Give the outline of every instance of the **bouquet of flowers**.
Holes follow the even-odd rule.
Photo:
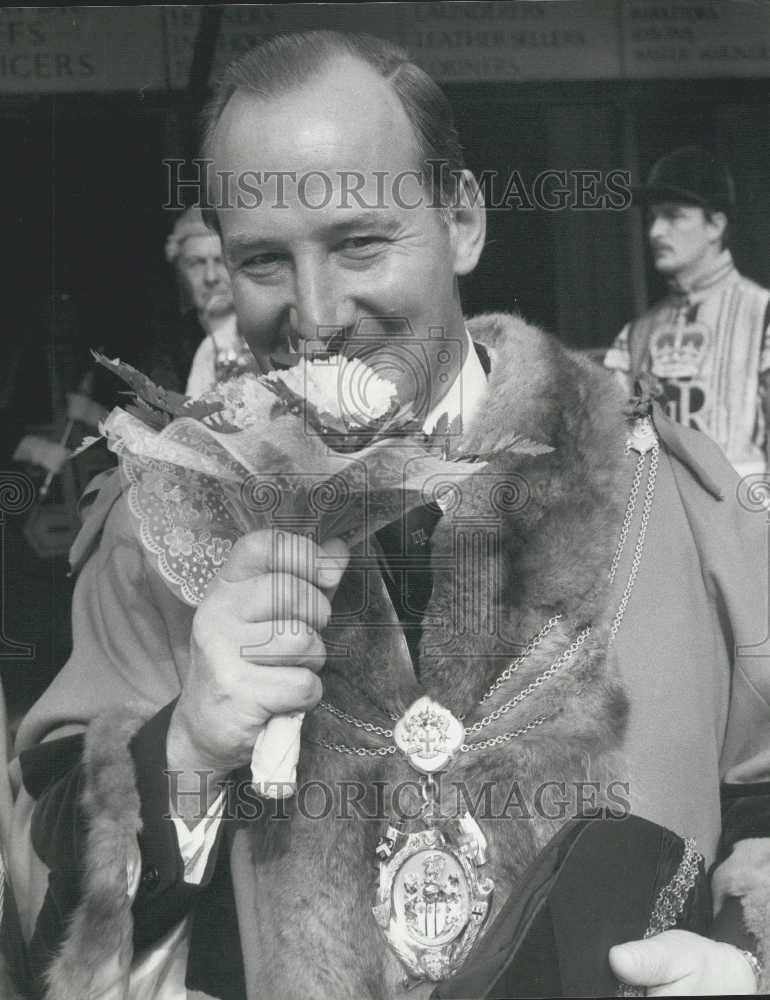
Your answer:
[[[487,456],[465,453],[459,427],[443,416],[430,436],[424,434],[410,407],[399,406],[394,386],[359,360],[334,355],[323,360],[301,360],[293,367],[260,375],[249,373],[231,379],[195,400],[158,387],[130,365],[95,353],[96,360],[126,381],[135,396],[132,402],[111,412],[100,428],[111,450],[118,455],[127,490],[128,504],[139,538],[165,583],[186,603],[197,607],[240,535],[261,528],[311,534],[318,543],[337,536],[352,545],[435,497],[424,495],[424,484],[451,464],[453,481],[477,471]],[[302,714],[271,719],[256,746],[251,770],[255,784],[264,794],[290,794],[298,755]],[[495,449],[540,453],[551,449],[511,434],[494,442]]]

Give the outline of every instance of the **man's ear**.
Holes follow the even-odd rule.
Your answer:
[[[718,211],[712,211],[707,216],[707,222],[713,234],[713,242],[722,242],[727,227],[728,221],[727,216],[724,212]]]
[[[454,259],[454,271],[456,275],[463,275],[472,272],[477,264],[484,246],[486,235],[486,213],[483,194],[473,174],[466,168],[458,180],[458,188],[455,198],[455,203],[450,210],[450,229]]]

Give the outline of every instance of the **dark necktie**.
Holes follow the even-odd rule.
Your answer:
[[[419,671],[419,655],[418,650],[424,614],[432,592],[433,580],[431,565],[431,538],[433,531],[441,516],[440,508],[430,505],[423,505],[409,512],[406,517],[390,524],[377,532],[377,538],[383,550],[382,566],[384,578],[399,621],[403,629],[415,670]]]

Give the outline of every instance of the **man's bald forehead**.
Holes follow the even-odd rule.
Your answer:
[[[464,158],[449,101],[435,82],[399,45],[373,36],[321,30],[273,36],[237,58],[224,71],[204,112],[204,135],[202,147],[203,210],[207,223],[218,230],[219,222],[214,206],[222,203],[216,192],[221,172],[242,169],[253,172],[294,170],[286,159],[298,160],[298,150],[288,145],[295,135],[300,139],[315,119],[325,118],[338,130],[361,131],[359,149],[346,151],[355,158],[349,164],[327,160],[320,169],[359,170],[356,158],[366,161],[368,170],[422,171],[429,195],[445,207],[455,204]],[[274,129],[274,138],[282,139],[280,154],[273,148],[274,163],[268,164],[256,141],[262,128],[261,115],[275,124],[277,110],[286,112],[284,129]],[[235,167],[226,158],[237,131],[241,154]],[[377,155],[363,155],[366,140],[376,144]]]
[[[224,108],[213,133],[209,152],[214,161],[235,134],[258,130],[267,122],[271,123],[273,133],[283,131],[286,152],[311,137],[321,145],[326,131],[329,145],[340,137],[338,133],[357,129],[363,139],[379,138],[386,144],[398,144],[404,152],[408,152],[411,166],[419,166],[419,141],[414,128],[391,81],[381,76],[363,60],[352,55],[345,55],[334,60],[328,59],[306,78],[276,92],[262,95],[244,86],[236,88]],[[285,164],[268,164],[271,169],[288,168]]]

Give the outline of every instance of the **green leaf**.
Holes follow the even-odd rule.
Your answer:
[[[156,385],[150,378],[131,365],[118,358],[110,359],[93,349],[91,353],[95,361],[117,376],[131,388],[135,397],[135,406],[125,408],[154,429],[160,429],[176,417],[189,417],[193,419],[201,420],[223,410],[225,405],[220,402],[204,402]]]

